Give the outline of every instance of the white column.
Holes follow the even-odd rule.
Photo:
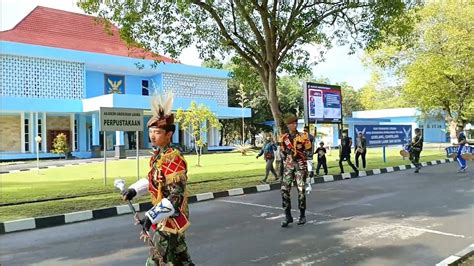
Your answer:
[[[215,131],[214,137],[215,141],[214,145],[215,143],[215,146],[219,146],[220,136],[220,131],[216,128],[214,128],[214,133]]]
[[[214,146],[213,130],[213,128],[211,128],[208,124],[207,127],[208,125],[207,131],[208,147],[213,146]]]
[[[185,140],[186,146],[187,146],[192,148],[193,146],[191,142],[192,138],[192,136],[190,134],[186,133],[185,136]],[[192,130],[191,126],[188,126],[188,132],[192,132]]]
[[[45,154],[46,153],[48,152],[47,147],[47,131],[46,122],[47,124],[46,116],[46,112],[43,112],[42,119],[42,140],[41,144],[42,146],[42,150]]]
[[[123,145],[125,144],[124,139],[124,131],[115,131],[116,134],[115,145]]]
[[[76,150],[75,143],[75,129],[74,125],[75,115],[74,113],[72,114],[70,114],[70,126],[71,138],[72,144],[71,142],[72,151],[74,151]]]
[[[29,145],[29,149],[30,153],[34,153],[35,151],[34,134],[35,134],[34,130],[35,128],[34,124],[35,122],[34,117],[34,113],[31,112],[29,115],[29,124],[28,122],[29,128],[28,127],[29,137],[29,141],[28,139]]]
[[[25,117],[25,113],[23,112],[21,112],[20,114],[21,124],[20,122],[21,128],[21,139],[20,137],[21,145],[21,152],[24,153],[25,153],[25,128],[24,130],[25,125],[24,121]]]

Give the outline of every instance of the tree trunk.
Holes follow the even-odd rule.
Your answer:
[[[197,143],[197,139],[198,138],[194,137],[194,146],[197,157],[197,166],[200,166],[200,154],[199,149]]]
[[[265,77],[261,77],[264,87],[266,91],[272,115],[274,119],[278,134],[281,134],[286,131],[286,126],[283,121],[282,116],[281,110],[280,110],[278,98],[276,84],[277,86],[277,81],[276,66],[274,70],[270,67],[265,73]]]
[[[449,120],[449,125],[450,139],[450,143],[457,143],[457,131],[456,133],[457,122],[454,120],[452,118],[450,122]]]
[[[251,144],[254,148],[256,145],[256,138],[254,133],[251,133]]]

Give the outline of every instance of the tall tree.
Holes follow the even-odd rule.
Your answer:
[[[352,112],[364,110],[364,107],[361,102],[360,97],[360,92],[356,90],[351,86],[346,83],[348,82],[343,82],[339,84],[337,84],[341,86],[342,94],[342,100],[343,116],[346,117],[352,117]]]
[[[176,58],[183,48],[195,42],[202,58],[214,58],[218,54],[223,55],[231,52],[240,56],[256,71],[263,85],[264,92],[276,123],[283,129],[282,116],[277,93],[277,73],[283,71],[300,74],[309,72],[309,54],[303,47],[307,44],[320,45],[322,49],[328,48],[333,38],[344,44],[351,37],[353,48],[357,45],[374,46],[381,40],[382,32],[390,32],[403,33],[404,27],[400,26],[405,22],[401,17],[414,0],[344,1],[305,1],[301,0],[289,1],[224,0],[220,1],[185,0],[102,1],[98,0],[85,0],[79,5],[88,13],[97,15],[119,25],[121,37],[131,44],[138,45],[159,53],[166,53]]]
[[[449,126],[451,138],[455,138],[455,131],[456,125],[474,121],[474,1],[432,1],[413,15],[417,19],[413,33],[407,42],[401,42],[390,36],[386,45],[371,52],[371,58],[373,62],[383,67],[394,68],[403,80],[403,92],[408,102],[419,107],[426,113],[441,111],[444,115]]]
[[[381,70],[373,70],[371,79],[359,92],[359,97],[361,105],[364,110],[386,109],[395,108],[410,107],[410,104],[406,101],[402,95],[402,89],[400,86],[388,85],[383,82],[381,75],[378,71]]]

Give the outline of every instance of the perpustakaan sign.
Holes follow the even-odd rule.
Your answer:
[[[118,108],[112,108],[100,107],[100,131],[143,131],[143,110],[132,109]]]

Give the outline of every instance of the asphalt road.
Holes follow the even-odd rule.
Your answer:
[[[456,174],[457,164],[452,163],[423,168],[420,174],[414,174],[411,170],[316,185],[308,197],[307,224],[302,226],[293,224],[288,228],[281,228],[282,211],[279,191],[274,191],[227,198],[190,205],[192,224],[187,234],[188,244],[193,261],[199,265],[433,265],[474,242],[474,177],[471,162],[469,172]],[[0,265],[144,265],[148,250],[138,239],[139,229],[132,224],[132,216],[127,215],[118,217],[5,235],[0,236]],[[296,193],[293,189],[292,196],[296,207]],[[299,213],[294,210],[295,219]]]

